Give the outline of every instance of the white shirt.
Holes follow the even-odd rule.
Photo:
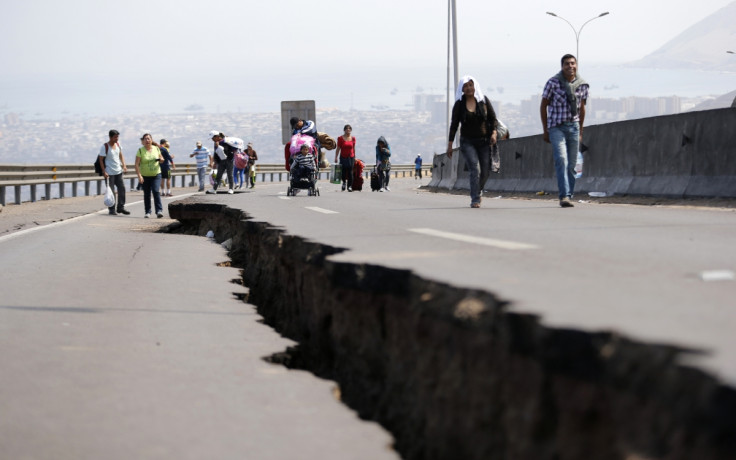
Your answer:
[[[120,158],[121,148],[119,142],[112,147],[111,148],[107,142],[101,146],[99,156],[101,157],[105,157],[105,169],[108,175],[117,175],[123,173],[122,163]],[[106,154],[106,145],[108,146]]]

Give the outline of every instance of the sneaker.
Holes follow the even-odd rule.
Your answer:
[[[200,188],[199,190],[198,188],[198,192],[202,192],[206,190],[204,188]]]
[[[345,191],[346,189],[346,183],[343,182],[342,185],[342,191]]]
[[[386,191],[391,191],[389,187],[387,185],[385,188]]]
[[[163,217],[163,213],[159,211],[159,212],[156,213],[157,217],[157,218],[161,218]]]
[[[353,192],[353,188],[352,187],[348,187],[348,192]]]
[[[217,193],[215,189],[211,189],[206,191],[207,194],[215,194]]]
[[[126,215],[130,215],[130,212],[124,209],[123,209],[116,211],[120,214]]]
[[[117,212],[114,210],[109,210],[109,215],[117,215]]]
[[[380,188],[382,189],[379,189],[379,192],[384,192],[384,188]]]
[[[146,218],[150,218],[151,214],[150,212],[146,212],[144,217]]]
[[[475,202],[477,203],[471,203],[470,207],[473,208],[479,208],[481,207],[479,202]]]
[[[233,189],[229,189],[228,192],[228,194],[234,194],[234,190]]]
[[[561,199],[560,200],[560,206],[564,208],[569,207],[574,207],[574,206],[569,197],[565,197]]]

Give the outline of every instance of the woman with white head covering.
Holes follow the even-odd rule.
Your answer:
[[[495,112],[488,98],[484,96],[475,78],[470,76],[464,76],[458,85],[456,93],[456,101],[453,107],[447,151],[448,158],[452,158],[452,146],[459,125],[462,125],[460,131],[460,151],[469,169],[470,178],[471,208],[480,208],[482,189],[489,175],[490,157],[490,147],[497,142],[497,121]]]

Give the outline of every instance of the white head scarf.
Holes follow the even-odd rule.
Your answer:
[[[478,102],[482,102],[484,100],[484,96],[481,89],[477,79],[469,75],[464,75],[461,79],[458,85],[455,96],[457,102],[462,99],[463,93],[462,89],[464,84],[471,80],[474,82],[475,92],[475,98]]]

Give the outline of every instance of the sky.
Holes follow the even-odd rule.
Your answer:
[[[346,0],[280,0],[272,2],[245,0],[117,0],[26,0],[1,3],[0,14],[2,68],[0,72],[0,105],[14,106],[13,93],[24,94],[25,83],[35,85],[26,96],[53,99],[53,94],[66,91],[81,103],[98,96],[104,102],[105,87],[136,93],[173,91],[179,80],[200,88],[189,95],[176,94],[184,101],[225,104],[234,91],[218,92],[217,87],[247,86],[250,90],[236,96],[248,98],[258,92],[272,93],[274,100],[288,100],[316,87],[327,93],[331,85],[342,87],[351,79],[357,88],[350,89],[350,99],[361,98],[360,89],[367,79],[380,82],[402,81],[402,92],[412,77],[419,86],[443,86],[447,69],[447,0],[374,0],[365,3]],[[611,13],[587,24],[579,36],[581,70],[585,65],[616,64],[639,59],[657,49],[685,29],[734,0],[673,0],[559,1],[524,0],[512,3],[484,0],[457,0],[460,75],[482,68],[523,68],[530,65],[548,66],[551,72],[558,69],[560,55],[575,51],[575,35],[570,25],[544,12],[551,11],[568,20],[576,28],[605,11]],[[726,43],[713,54],[736,49],[736,43]]]

